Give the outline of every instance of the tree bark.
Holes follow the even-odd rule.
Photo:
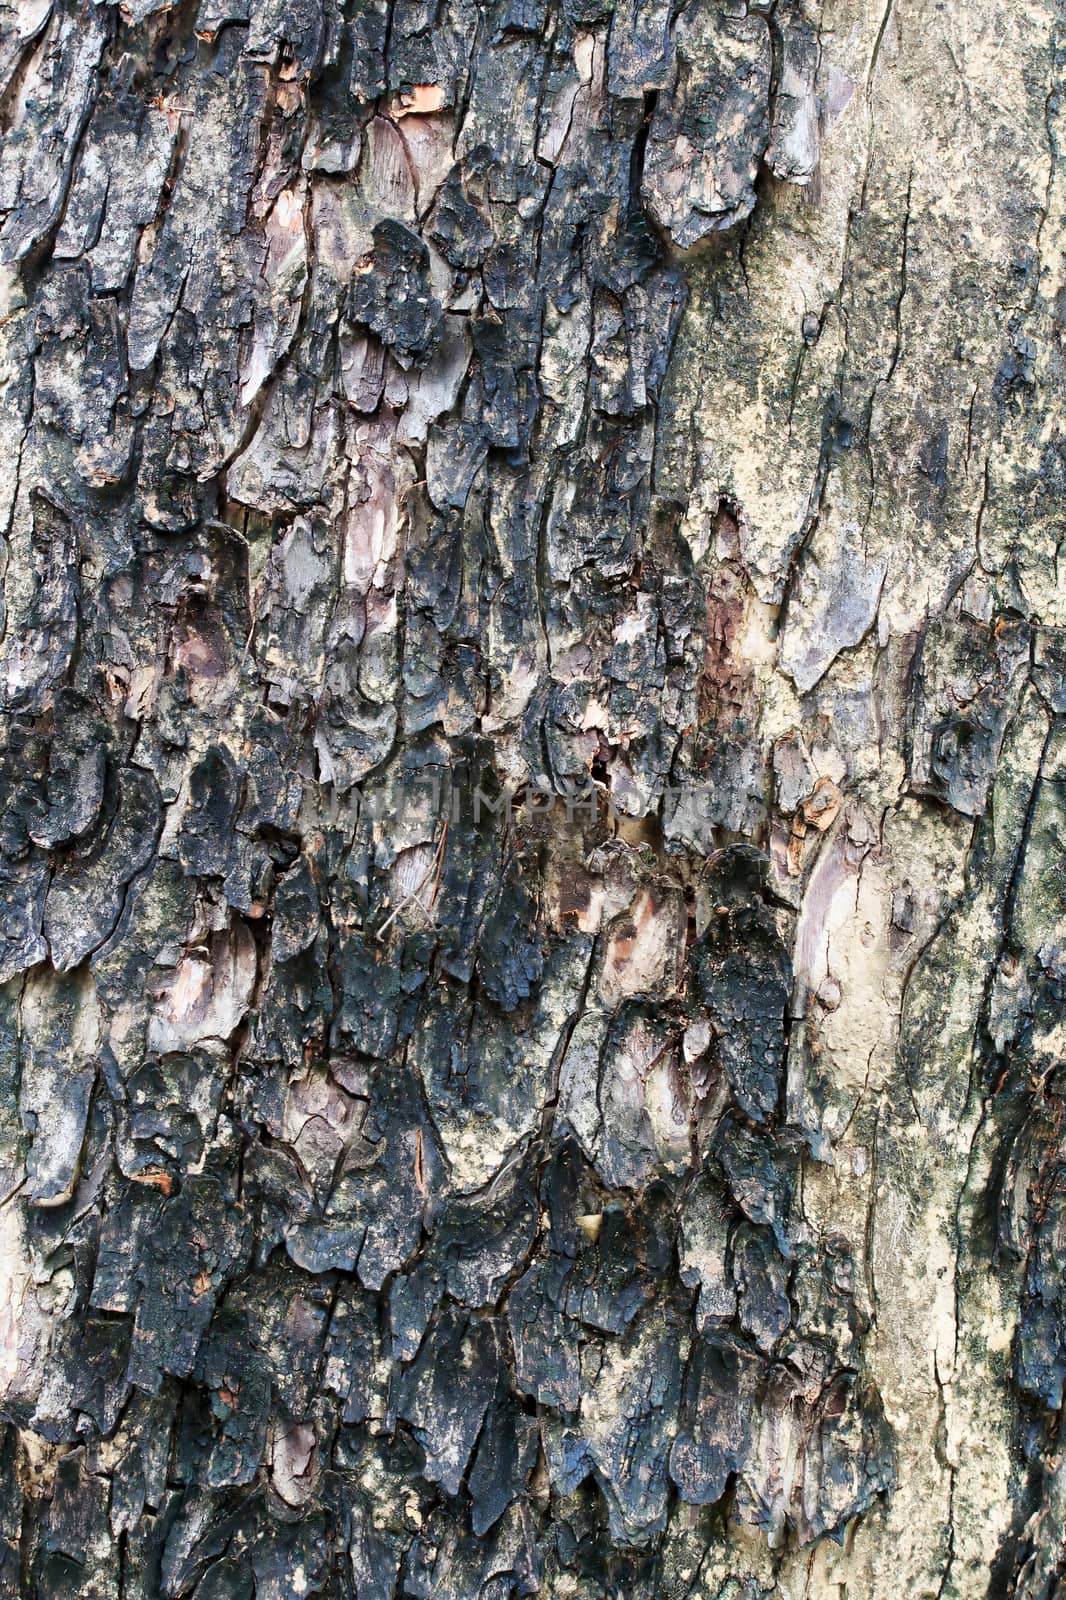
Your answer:
[[[1066,982],[1066,592],[1062,580],[1066,259],[1062,10],[1051,0],[441,0],[8,0],[0,6],[0,526],[4,527],[0,853],[0,1596],[229,1600],[557,1597],[1055,1600],[1065,1555],[1066,1469],[1058,1434],[1066,1364],[1063,1005]]]

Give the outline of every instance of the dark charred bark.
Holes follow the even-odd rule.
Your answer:
[[[0,8],[3,624],[0,640],[0,1154],[0,1597],[424,1600],[953,1596],[1054,1600],[1066,1526],[1058,1427],[1066,1368],[1063,1200],[1066,610],[1061,584],[1063,209],[1055,6],[851,0],[689,0],[190,0],[20,0]]]

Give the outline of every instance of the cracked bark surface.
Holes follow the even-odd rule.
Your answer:
[[[1053,0],[688,0],[186,0],[12,0],[0,5],[0,578],[0,1595],[125,1600],[564,1596],[582,1600],[884,1600],[887,1595],[1055,1600],[1066,1545],[1063,1003],[1066,984],[1066,590],[1063,585],[1064,16]]]

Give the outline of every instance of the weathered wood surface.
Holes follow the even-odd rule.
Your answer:
[[[0,1153],[0,1597],[505,1600],[505,1596],[877,1600],[897,1595],[1054,1600],[1066,1533],[1066,1470],[1057,1439],[1066,1365],[1063,1001],[1066,982],[1066,588],[1063,583],[1064,19],[1051,0],[444,0],[7,1],[0,9],[0,516],[3,522]]]

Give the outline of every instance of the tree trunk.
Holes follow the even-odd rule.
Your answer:
[[[3,552],[0,1152],[0,1598],[502,1600],[515,1596],[819,1600],[1058,1595],[1066,1529],[1066,1462],[1057,1439],[1065,1370],[1066,592],[1062,576],[1066,285],[1061,16],[1052,0],[390,0],[7,0],[0,6]]]

